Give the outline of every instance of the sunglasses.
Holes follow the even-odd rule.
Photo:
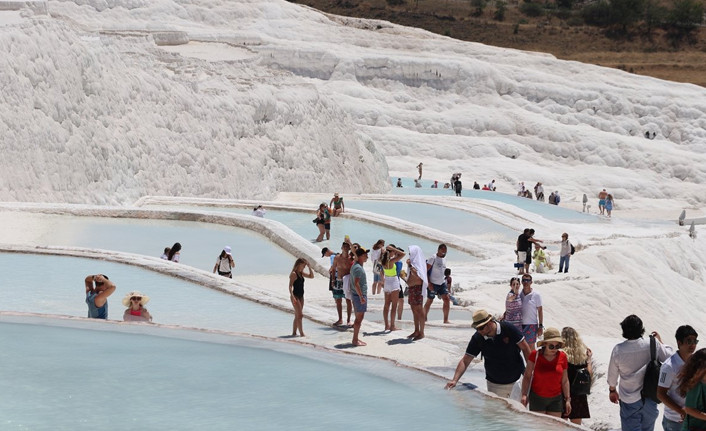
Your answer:
[[[133,297],[132,296],[131,301],[141,301],[142,298],[140,297]]]
[[[530,279],[524,279],[523,278],[522,283],[532,283],[532,280]]]
[[[688,339],[683,342],[687,345],[697,345],[699,341],[698,339],[690,340],[692,339]]]
[[[561,345],[559,344],[547,344],[546,346],[549,350],[553,350],[561,348]]]

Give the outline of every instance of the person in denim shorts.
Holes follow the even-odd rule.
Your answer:
[[[427,300],[424,307],[424,317],[426,321],[432,303],[437,295],[441,297],[443,301],[443,311],[444,323],[450,323],[448,319],[450,307],[450,300],[445,278],[447,245],[441,243],[438,247],[437,253],[426,261],[427,267],[427,271],[429,271],[429,288],[427,294]]]

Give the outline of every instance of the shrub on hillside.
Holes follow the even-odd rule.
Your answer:
[[[697,0],[676,0],[672,9],[668,12],[665,26],[667,30],[667,36],[675,46],[682,42],[685,39],[691,43],[693,42],[693,34],[703,21],[704,11],[704,7],[702,3]]]
[[[586,24],[596,26],[604,27],[610,24],[610,6],[606,0],[599,0],[599,1],[583,8],[581,12],[581,15]]]
[[[496,21],[504,21],[505,17],[506,8],[506,4],[503,0],[500,0],[496,1],[496,8],[493,17]]]
[[[483,13],[484,8],[486,7],[486,3],[485,0],[470,0],[470,4],[472,9],[471,14],[472,16],[476,17],[480,17]]]
[[[544,14],[544,10],[541,4],[531,2],[527,2],[521,4],[519,8],[521,13],[530,17],[539,17]]]

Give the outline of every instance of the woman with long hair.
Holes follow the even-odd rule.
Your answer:
[[[370,252],[370,261],[372,261],[373,271],[374,279],[373,277],[372,291],[373,295],[374,295],[383,290],[383,286],[382,267],[380,264],[381,257],[384,250],[385,244],[385,240],[379,239],[373,246]]]
[[[305,337],[303,330],[302,323],[303,317],[304,295],[304,278],[314,278],[314,275],[310,265],[304,258],[298,258],[295,262],[289,277],[289,287],[290,297],[294,310],[293,331],[291,336],[296,336],[298,330],[301,337]],[[305,267],[309,271],[305,274],[304,272]]]
[[[330,238],[330,229],[331,217],[328,206],[324,203],[321,203],[317,209],[315,222],[319,230],[319,234],[315,241],[316,242],[322,242],[325,234],[328,241]]]
[[[171,248],[167,256],[167,260],[171,261],[176,262],[178,263],[180,259],[180,251],[182,247],[180,243],[176,242]]]
[[[558,329],[554,328],[546,328],[543,339],[537,343],[539,350],[533,350],[529,356],[522,383],[522,393],[521,402],[532,411],[561,418],[563,412],[570,416],[571,410],[571,401],[568,374],[568,364],[567,355],[560,350],[563,346],[564,342]]]
[[[506,297],[505,303],[506,309],[502,320],[512,324],[522,332],[522,301],[520,297],[520,279],[517,277],[512,277],[510,281],[510,290]]]
[[[685,408],[686,416],[682,430],[689,431],[701,431],[706,430],[706,348],[702,348],[694,353],[687,361],[682,368],[678,375],[680,382],[678,391],[681,395],[686,397]]]
[[[397,248],[391,244],[383,250],[381,260],[381,264],[383,269],[384,285],[383,289],[384,295],[384,301],[383,314],[385,325],[385,330],[394,331],[398,329],[395,325],[399,295],[399,291],[401,288],[397,264],[406,254],[404,251]]]
[[[563,350],[567,357],[568,363],[568,378],[571,385],[577,374],[578,370],[585,368],[593,378],[592,359],[592,352],[585,344],[575,329],[571,327],[563,327],[561,335],[564,341],[564,348]],[[580,425],[583,418],[590,418],[590,413],[588,403],[587,394],[578,394],[571,392],[571,411],[567,418],[572,422]]]

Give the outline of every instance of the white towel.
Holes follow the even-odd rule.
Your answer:
[[[427,298],[427,294],[428,280],[427,275],[426,260],[422,251],[420,247],[415,245],[409,245],[410,261],[411,265],[416,271],[418,276],[423,279],[422,290],[422,294],[423,298]]]

